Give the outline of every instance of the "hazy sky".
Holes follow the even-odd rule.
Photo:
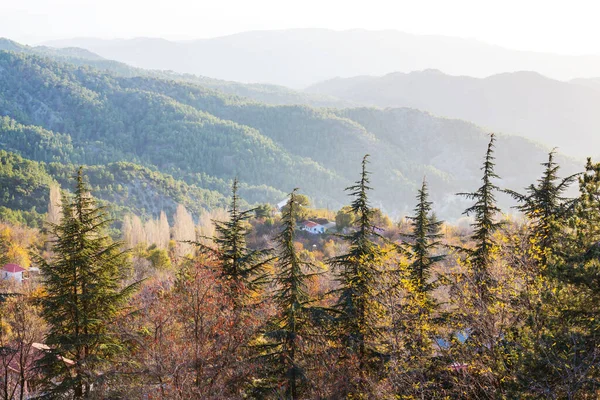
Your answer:
[[[185,39],[212,37],[250,30],[296,28],[328,28],[338,30],[357,28],[374,29],[391,29],[420,34],[437,34],[473,38],[511,48],[571,54],[600,53],[600,1],[594,0],[338,0],[78,0],[0,0],[0,36],[31,44],[50,39],[78,37],[126,38],[143,36]]]

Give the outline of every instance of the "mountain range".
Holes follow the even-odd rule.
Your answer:
[[[600,76],[600,55],[572,56],[512,50],[470,39],[430,35],[415,35],[393,30],[371,31],[358,29],[342,31],[319,29],[293,29],[291,30],[253,31],[215,38],[177,42],[154,38],[104,40],[91,38],[81,38],[51,41],[45,44],[55,47],[77,47],[86,49],[106,58],[123,62],[140,68],[168,70],[242,82],[272,83],[297,88],[335,77],[350,77],[360,75],[381,75],[394,71],[407,72],[432,68],[454,75],[465,75],[483,77],[499,73],[531,70],[553,78],[565,80],[574,78]]]
[[[196,214],[203,209],[225,204],[233,177],[242,180],[242,196],[250,203],[277,202],[294,187],[300,187],[318,206],[336,208],[346,203],[344,188],[357,178],[361,157],[371,153],[374,204],[395,215],[407,213],[412,206],[416,189],[425,175],[428,179],[440,216],[456,219],[466,204],[453,194],[478,186],[482,158],[489,132],[467,121],[436,117],[426,112],[408,108],[380,109],[369,107],[341,108],[320,108],[303,105],[273,105],[215,90],[194,79],[168,78],[169,73],[151,71],[144,73],[130,67],[69,50],[67,54],[41,54],[38,48],[21,47],[15,51],[0,51],[0,146],[7,153],[38,164],[53,179],[64,181],[65,171],[74,171],[74,165],[84,164],[95,173],[96,189],[106,201],[120,202],[136,212],[156,215],[164,205],[187,204]],[[501,186],[518,189],[534,181],[539,174],[549,148],[517,136],[499,135],[497,154]],[[561,156],[565,174],[581,169],[580,162]],[[155,202],[143,195],[145,187],[156,188],[148,191],[163,200]],[[9,188],[5,200],[19,196]],[[238,90],[246,90],[247,85],[237,84]],[[169,182],[166,190],[159,182]]]
[[[393,73],[378,77],[372,76],[361,76],[344,79],[339,78],[322,82],[307,88],[306,92],[333,96],[358,104],[382,107],[410,107],[428,111],[436,115],[469,120],[490,130],[520,135],[544,143],[559,147],[562,152],[576,156],[600,156],[600,114],[597,109],[600,104],[600,81],[592,79],[577,79],[570,82],[564,82],[551,79],[534,72],[521,72],[497,74],[483,79],[464,76],[451,76],[434,69],[410,73]]]

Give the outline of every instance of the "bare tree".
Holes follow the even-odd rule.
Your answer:
[[[181,257],[190,254],[193,250],[193,246],[186,241],[196,241],[196,233],[194,221],[191,215],[183,205],[178,205],[176,212],[174,216],[173,239],[177,241],[176,256]]]
[[[161,211],[158,223],[158,227],[159,235],[158,239],[157,246],[162,249],[167,249],[168,247],[171,236],[169,223],[166,215],[164,211]]]

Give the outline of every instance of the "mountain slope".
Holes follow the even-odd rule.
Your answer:
[[[85,168],[86,176],[89,180],[94,196],[106,203],[111,204],[111,212],[120,217],[125,213],[132,212],[144,216],[157,215],[164,210],[169,216],[173,215],[178,204],[182,204],[197,216],[203,210],[218,207],[224,207],[228,200],[218,192],[199,188],[174,179],[167,175],[130,163],[119,162],[100,166],[90,166]],[[71,190],[78,166],[54,162],[49,164],[30,160],[15,153],[0,150],[0,207],[5,207],[11,210],[37,215],[45,213],[48,206],[50,185],[59,183],[64,189]],[[37,216],[35,223],[39,226],[41,218]],[[4,136],[4,131],[0,131],[0,135]]]
[[[531,72],[505,73],[482,79],[463,76],[450,76],[434,70],[410,73],[394,73],[379,77],[360,77],[327,81],[311,86],[306,90],[312,93],[327,94],[366,105],[385,107],[412,107],[429,111],[437,115],[468,120],[492,130],[517,134],[538,141],[558,146],[565,153],[578,156],[599,155],[600,149],[591,154],[589,149],[600,148],[600,114],[597,109],[600,102],[600,91],[584,85],[553,80]]]
[[[137,67],[166,70],[209,76],[234,81],[272,83],[293,87],[303,87],[313,83],[338,76],[345,77],[360,75],[379,75],[394,71],[405,72],[430,68],[436,68],[452,74],[461,74],[481,77],[508,71],[531,70],[559,79],[569,79],[581,76],[598,76],[600,72],[600,56],[567,56],[511,50],[468,39],[426,35],[414,35],[392,30],[378,31],[357,30],[335,31],[320,29],[291,29],[293,30],[255,31],[208,39],[180,42],[173,42],[162,39],[141,38],[126,40],[76,39],[48,42],[56,47],[82,47],[107,58],[125,62]]]
[[[146,77],[123,77],[30,55],[0,52],[0,115],[6,116],[0,136],[0,146],[37,161],[53,161],[65,164],[101,165],[121,162],[134,163],[199,188],[218,191],[222,197],[229,194],[228,184],[237,175],[246,187],[243,196],[250,202],[276,201],[293,188],[298,186],[320,206],[339,207],[347,201],[343,189],[355,180],[361,158],[366,153],[371,153],[375,204],[394,214],[402,214],[412,207],[414,192],[425,174],[431,182],[433,199],[438,201],[442,216],[458,217],[463,206],[452,194],[477,185],[482,152],[488,139],[485,131],[467,122],[434,117],[430,114],[411,109],[381,110],[365,108],[340,110],[311,108],[306,106],[273,106],[225,95],[198,85]],[[531,182],[538,174],[547,149],[521,138],[500,136],[499,147],[506,146],[498,158],[499,171],[512,188],[520,188]],[[579,164],[564,159],[568,171],[579,169]],[[510,168],[516,160],[520,161],[518,170]]]
[[[219,91],[223,93],[244,97],[268,104],[280,105],[293,104],[304,104],[319,107],[340,107],[353,105],[352,103],[334,98],[330,96],[320,95],[293,90],[283,86],[268,84],[247,84],[211,78],[203,76],[159,70],[151,70],[133,67],[124,63],[105,59],[96,54],[84,49],[75,47],[57,48],[42,46],[31,47],[6,39],[0,38],[0,50],[47,57],[60,62],[66,62],[73,65],[90,67],[121,77],[148,77],[194,84]]]
[[[19,94],[18,98],[0,98],[0,111],[26,125],[38,125],[55,132],[67,132],[85,155],[86,163],[103,163],[123,160],[155,166],[164,171],[182,176],[201,170],[212,176],[223,175],[230,179],[237,175],[246,182],[253,184],[269,183],[281,187],[293,177],[292,167],[302,168],[319,182],[335,179],[335,175],[312,162],[287,153],[271,140],[250,127],[239,125],[177,102],[161,93],[137,88],[122,87],[119,82],[128,80],[88,72],[80,69],[66,68],[62,64],[48,62],[40,58],[4,53],[5,57],[0,57],[0,67],[14,73],[0,75],[0,84],[5,94]],[[38,71],[39,62],[45,67]]]

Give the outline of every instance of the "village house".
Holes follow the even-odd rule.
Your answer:
[[[13,280],[19,282],[17,283],[22,283],[24,279],[25,279],[23,275],[26,270],[17,264],[13,264],[9,263],[9,264],[4,265],[0,273],[0,277],[4,280]]]
[[[300,225],[300,229],[310,233],[313,234],[321,234],[325,233],[326,228],[322,225],[312,221],[305,221]]]

